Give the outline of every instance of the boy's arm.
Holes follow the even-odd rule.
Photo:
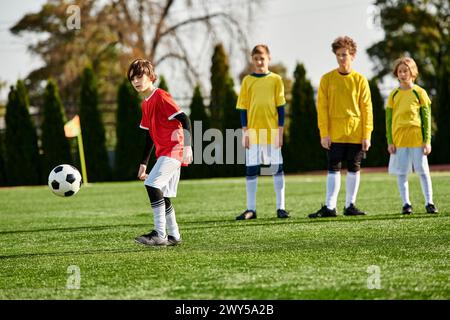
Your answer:
[[[190,120],[184,112],[182,112],[174,117],[174,119],[176,119],[181,123],[184,130],[184,146],[189,147],[191,146],[191,140],[192,132]]]
[[[328,107],[328,100],[327,85],[328,87],[327,81],[323,76],[320,82],[318,93],[317,104],[317,116],[318,126],[320,133],[321,140],[323,138],[329,137],[329,133],[328,128],[329,128]]]
[[[152,148],[152,143],[148,130],[144,129],[145,137],[146,135],[144,149],[138,172],[138,179],[143,180],[145,180],[147,176],[146,174],[146,170],[149,159],[151,154]]]
[[[191,144],[191,140],[192,132],[190,120],[184,112],[178,114],[173,118],[178,120],[182,125],[184,133],[184,142],[183,157],[182,162],[185,163],[191,163],[193,159],[193,156]]]
[[[368,81],[364,78],[361,97],[360,102],[360,106],[362,115],[363,123],[363,140],[371,140],[371,134],[373,130],[373,114],[371,96],[370,89]]]
[[[431,145],[431,109],[430,105],[424,104],[424,105],[420,107],[421,126],[422,130],[423,143],[427,145]]]
[[[277,107],[278,117],[278,140],[277,147],[281,147],[280,148],[283,146],[283,137],[285,118],[285,106],[283,105]]]
[[[241,126],[243,131],[242,140],[242,146],[245,148],[249,148],[249,137],[247,131],[248,120],[247,119],[247,110],[243,109],[239,109]]]
[[[392,131],[392,114],[393,110],[391,107],[387,106],[386,109],[386,133],[387,143],[388,145],[392,145],[393,144]]]

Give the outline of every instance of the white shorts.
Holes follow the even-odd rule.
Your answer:
[[[420,174],[423,173],[429,173],[429,168],[427,158],[427,156],[423,154],[423,147],[418,147],[416,148],[397,148],[396,153],[390,155],[389,168],[389,174],[394,175],[406,175],[414,171],[415,172]]]
[[[173,158],[162,156],[156,162],[149,174],[144,183],[147,186],[153,187],[159,189],[163,192],[163,196],[168,198],[172,197],[176,197],[177,190],[178,184],[180,178],[181,162]]]
[[[281,152],[281,148],[271,145],[255,144],[251,144],[249,148],[250,149],[246,149],[246,166],[254,166],[263,164],[264,165],[278,165],[283,163],[282,153]]]

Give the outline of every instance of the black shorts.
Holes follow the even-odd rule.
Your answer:
[[[330,149],[327,153],[328,161],[328,171],[339,171],[342,167],[342,162],[346,160],[347,166],[347,170],[350,172],[357,172],[360,170],[361,164],[364,154],[362,150],[362,144],[342,143],[331,143]]]

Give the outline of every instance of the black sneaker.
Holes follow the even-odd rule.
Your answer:
[[[149,234],[144,234],[134,239],[138,243],[149,246],[167,246],[168,244],[167,238],[161,238],[158,234],[156,230],[152,230]]]
[[[325,205],[321,207],[321,209],[314,213],[308,215],[309,218],[313,218],[332,217],[336,217],[337,215],[336,209],[328,209]]]
[[[277,212],[277,217],[280,218],[289,218],[289,214],[286,210],[282,209],[278,209]]]
[[[257,218],[256,213],[256,211],[252,210],[246,210],[240,215],[236,217],[236,220],[244,220],[255,219]]]
[[[178,245],[182,243],[182,239],[180,238],[177,240],[174,236],[168,235],[168,239],[167,239],[169,247],[170,246],[174,246]]]
[[[355,204],[350,204],[349,207],[345,208],[343,214],[346,216],[350,216],[365,215],[366,213],[360,210],[353,205]]]
[[[409,204],[405,204],[402,208],[402,214],[407,215],[412,214],[413,209],[411,205]]]
[[[430,203],[425,206],[427,213],[435,214],[438,213],[438,209],[436,208],[434,204],[433,204]]]

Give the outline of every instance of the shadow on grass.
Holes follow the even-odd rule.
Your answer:
[[[274,225],[283,224],[325,223],[340,222],[338,223],[371,221],[384,220],[401,220],[437,218],[442,217],[447,217],[449,214],[439,214],[435,215],[423,213],[406,216],[397,213],[392,214],[369,215],[352,217],[340,216],[332,218],[319,218],[311,219],[306,216],[294,216],[293,218],[281,219],[275,217],[259,218],[245,221],[241,220],[228,219],[179,221],[182,226],[186,226],[188,230],[192,228],[199,229],[208,229],[216,227],[223,227],[228,228],[254,226]],[[101,230],[119,228],[127,228],[148,227],[149,223],[137,223],[133,224],[104,225],[94,226],[63,227],[59,228],[47,228],[23,230],[14,230],[0,231],[0,235],[26,233],[49,232],[62,232]]]
[[[144,252],[150,249],[157,250],[163,250],[168,249],[174,247],[150,247],[140,246],[136,243],[136,249],[107,249],[87,250],[54,252],[32,253],[28,253],[8,255],[0,256],[0,260],[15,259],[25,258],[44,257],[57,257],[61,256],[82,255],[113,253],[115,254],[118,253],[129,253]]]

